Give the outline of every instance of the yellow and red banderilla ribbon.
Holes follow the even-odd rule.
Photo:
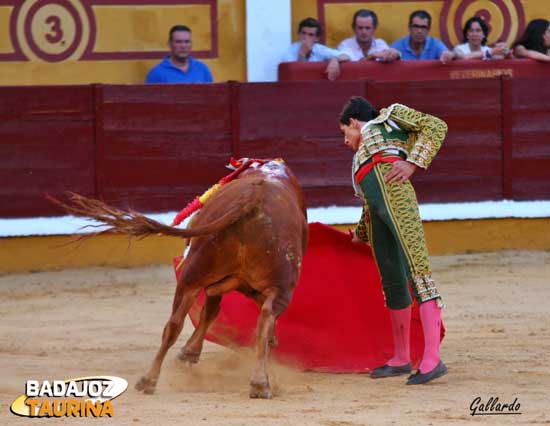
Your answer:
[[[171,226],[178,226],[179,224],[193,213],[203,207],[207,200],[225,184],[237,178],[240,174],[254,163],[264,164],[265,163],[271,161],[271,159],[241,159],[237,160],[231,157],[230,162],[230,166],[235,169],[233,172],[219,180],[216,184],[211,187],[202,195],[197,197],[178,213],[172,222]]]

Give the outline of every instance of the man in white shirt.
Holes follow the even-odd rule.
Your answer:
[[[339,45],[337,49],[349,55],[352,61],[357,61],[365,59],[384,61],[393,61],[399,58],[399,54],[395,49],[391,49],[384,40],[375,38],[374,35],[378,25],[378,19],[376,13],[367,9],[360,9],[354,14],[352,22],[352,27],[356,36],[343,40]]]
[[[329,61],[325,72],[329,80],[334,80],[339,76],[340,72],[339,62],[347,61],[350,59],[348,55],[336,49],[333,49],[318,43],[321,33],[321,25],[316,19],[309,17],[300,22],[298,30],[299,40],[291,45],[284,54],[281,62],[314,62]]]

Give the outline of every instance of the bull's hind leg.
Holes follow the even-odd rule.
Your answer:
[[[274,327],[276,318],[282,313],[288,304],[288,297],[281,298],[278,288],[272,287],[265,292],[266,298],[262,306],[258,320],[257,331],[257,363],[250,382],[250,398],[264,398],[268,399],[272,398],[267,371],[267,363],[269,352],[270,340],[272,340],[274,335]]]
[[[206,300],[201,313],[199,322],[192,336],[184,346],[178,355],[179,359],[193,363],[198,362],[202,349],[205,335],[208,329],[219,313],[222,295],[237,288],[242,281],[236,276],[227,276],[205,287]]]
[[[276,320],[275,320],[272,325],[269,331],[268,338],[268,344],[270,348],[274,348],[278,346],[278,341],[275,330]],[[260,293],[256,293],[252,295],[244,293],[242,293],[252,298],[255,301],[258,308],[261,311],[263,305],[266,299],[264,295]]]
[[[196,299],[200,290],[196,289],[189,291],[184,290],[178,306],[174,308],[171,316],[164,328],[161,345],[149,370],[146,375],[142,376],[140,380],[136,383],[135,388],[148,394],[152,394],[154,392],[159,376],[162,363],[169,348],[175,343],[183,328],[185,317]]]
[[[222,295],[218,295],[216,296],[208,296],[205,301],[204,305],[202,309],[199,322],[193,334],[183,347],[178,355],[178,358],[189,363],[198,363],[203,346],[204,338],[208,329],[218,314],[220,310]]]

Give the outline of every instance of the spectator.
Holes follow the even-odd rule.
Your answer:
[[[463,29],[463,44],[457,45],[453,50],[456,59],[501,59],[512,54],[504,42],[497,43],[493,48],[486,45],[489,29],[486,23],[482,18],[475,16],[467,21]]]
[[[151,69],[146,78],[145,83],[211,83],[213,80],[211,72],[206,64],[191,57],[192,45],[192,40],[191,31],[189,27],[182,25],[176,25],[170,29],[168,44],[171,54],[167,56],[157,65]]]
[[[382,39],[373,38],[378,25],[378,18],[375,12],[367,9],[360,9],[353,15],[352,26],[355,36],[345,39],[339,44],[338,49],[348,55],[352,61],[358,61],[364,59],[386,61],[392,61],[398,59],[400,53],[394,49],[390,49],[386,42]]]
[[[329,61],[325,72],[329,80],[335,80],[340,74],[340,67],[339,62],[347,61],[350,59],[348,55],[336,49],[332,49],[318,42],[322,31],[320,23],[314,18],[308,17],[300,22],[298,30],[299,40],[291,45],[283,57],[282,62],[291,62],[295,61],[306,62],[312,62]]]
[[[514,46],[514,53],[517,58],[528,58],[543,61],[550,61],[550,28],[549,21],[544,19],[536,19],[531,21],[530,21],[521,38]]]
[[[439,59],[444,63],[450,62],[455,56],[452,52],[448,50],[444,43],[437,39],[429,36],[431,25],[431,16],[427,11],[421,10],[417,10],[412,13],[409,18],[409,30],[410,34],[394,42],[391,47],[399,51],[401,60],[435,60]]]

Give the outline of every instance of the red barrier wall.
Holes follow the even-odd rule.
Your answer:
[[[180,208],[227,173],[223,166],[231,155],[231,121],[230,116],[231,102],[229,84],[208,85],[168,86],[101,86],[96,89],[98,118],[96,125],[97,149],[97,195],[108,203],[148,211],[174,210]]]
[[[437,60],[407,61],[399,61],[391,63],[387,63],[372,61],[364,61],[348,62],[341,64],[341,74],[338,80],[363,80],[368,79],[382,81],[402,81],[404,77],[408,80],[442,80],[492,78],[502,76],[507,76],[516,78],[531,77],[546,77],[550,71],[550,65],[527,59],[514,59],[512,60],[493,60],[489,61],[475,60],[462,60],[444,64]],[[305,63],[301,62],[280,63],[278,70],[278,81],[299,81],[326,80],[326,63],[320,62]]]
[[[511,126],[511,132],[506,143],[510,146],[504,151],[511,157],[508,162],[511,190],[511,196],[516,199],[527,200],[533,198],[533,194],[539,194],[543,197],[550,198],[550,85],[548,79],[522,79],[505,81],[508,111],[505,118],[507,126]]]
[[[399,102],[443,118],[449,125],[448,137],[428,173],[419,171],[414,177],[420,202],[442,202],[503,199],[550,199],[550,125],[548,121],[550,89],[543,78],[385,82],[355,81],[332,82],[235,83],[204,85],[25,87],[0,88],[0,170],[2,202],[0,206],[0,217],[25,217],[59,214],[42,196],[46,192],[59,196],[67,189],[100,198],[121,207],[131,207],[145,212],[178,210],[228,172],[224,166],[230,156],[283,157],[297,174],[305,190],[309,206],[357,205],[350,183],[352,153],[344,147],[338,128],[337,117],[344,102],[352,95],[366,95],[377,107]]]
[[[484,80],[393,82],[368,83],[368,96],[375,105],[387,105],[398,102],[445,119],[449,127],[449,133],[436,159],[432,164],[428,172],[418,169],[413,178],[419,199],[425,202],[449,202],[461,200],[477,201],[482,200],[494,200],[503,198],[502,140],[501,135],[501,81],[497,79]]]
[[[95,195],[94,168],[94,112],[92,90],[92,86],[72,86],[70,87],[0,87],[0,200],[0,217],[20,217],[56,214],[54,206],[45,199],[43,194],[48,193],[58,197],[67,189],[87,195]]]
[[[351,205],[355,203],[350,185],[352,152],[345,148],[338,127],[337,118],[342,106],[349,97],[355,95],[365,95],[365,82],[342,82],[336,85],[326,84],[321,86],[316,82],[303,82],[299,83],[241,84],[239,98],[240,120],[239,143],[241,153],[245,156],[257,157],[261,158],[279,156],[283,157],[295,172],[306,192],[306,198],[310,206],[337,204]]]

